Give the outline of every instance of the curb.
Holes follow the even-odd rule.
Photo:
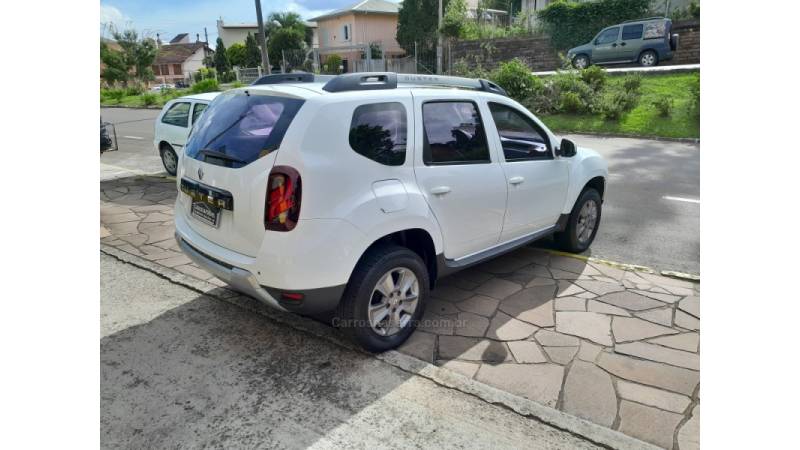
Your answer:
[[[101,102],[100,107],[103,108],[111,108],[130,109],[153,110],[159,110],[163,108],[163,106],[138,106],[116,105],[112,105],[102,104]]]
[[[296,329],[362,354],[369,355],[398,369],[427,379],[440,386],[455,390],[478,398],[488,403],[505,408],[525,417],[531,418],[604,447],[623,450],[646,449],[660,449],[658,447],[616,431],[487,385],[447,369],[439,367],[393,350],[378,354],[367,353],[339,334],[331,327],[301,316],[272,309],[256,300],[233,291],[195,278],[178,271],[101,243],[100,252],[124,262],[148,271],[168,280],[216,299],[230,303]]]
[[[556,133],[563,134],[584,135],[596,137],[619,138],[641,139],[648,140],[695,144],[700,144],[700,138],[678,138],[654,136],[629,134],[617,133],[597,133],[581,131],[582,132],[566,130],[568,131],[552,130]]]
[[[687,273],[678,271],[666,270],[658,271],[647,266],[636,265],[616,262],[599,258],[549,249],[542,248],[542,250],[554,255],[568,257],[588,262],[597,263],[620,269],[647,273],[650,274],[657,274],[662,276],[700,283],[700,275]]]

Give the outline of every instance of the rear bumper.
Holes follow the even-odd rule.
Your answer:
[[[234,266],[229,265],[213,258],[203,253],[191,245],[176,231],[175,237],[182,251],[194,262],[202,268],[228,284],[236,290],[251,296],[265,303],[269,306],[282,311],[288,311],[274,298],[263,288],[259,285],[254,275],[248,271]]]

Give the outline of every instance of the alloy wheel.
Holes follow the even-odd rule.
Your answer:
[[[596,202],[593,200],[588,200],[582,207],[580,211],[576,228],[576,235],[579,242],[585,244],[591,237],[597,223],[598,210]]]
[[[385,273],[379,280],[373,290],[368,307],[368,319],[371,327],[379,336],[391,336],[397,333],[411,321],[417,308],[419,300],[419,282],[413,271],[403,267],[396,267]]]

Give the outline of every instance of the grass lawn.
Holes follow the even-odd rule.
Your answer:
[[[641,96],[638,106],[617,121],[604,120],[598,115],[585,115],[565,114],[539,115],[540,119],[555,132],[579,132],[618,134],[680,138],[699,138],[699,119],[689,111],[691,93],[689,87],[694,74],[690,73],[680,73],[676,74],[642,75]],[[665,94],[674,99],[673,111],[670,117],[660,117],[652,102],[658,94]],[[608,81],[611,86],[622,82],[623,76],[609,76]]]

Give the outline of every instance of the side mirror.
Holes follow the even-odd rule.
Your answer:
[[[567,139],[562,139],[559,148],[558,155],[564,157],[571,157],[575,156],[577,152],[576,145],[571,141]]]

